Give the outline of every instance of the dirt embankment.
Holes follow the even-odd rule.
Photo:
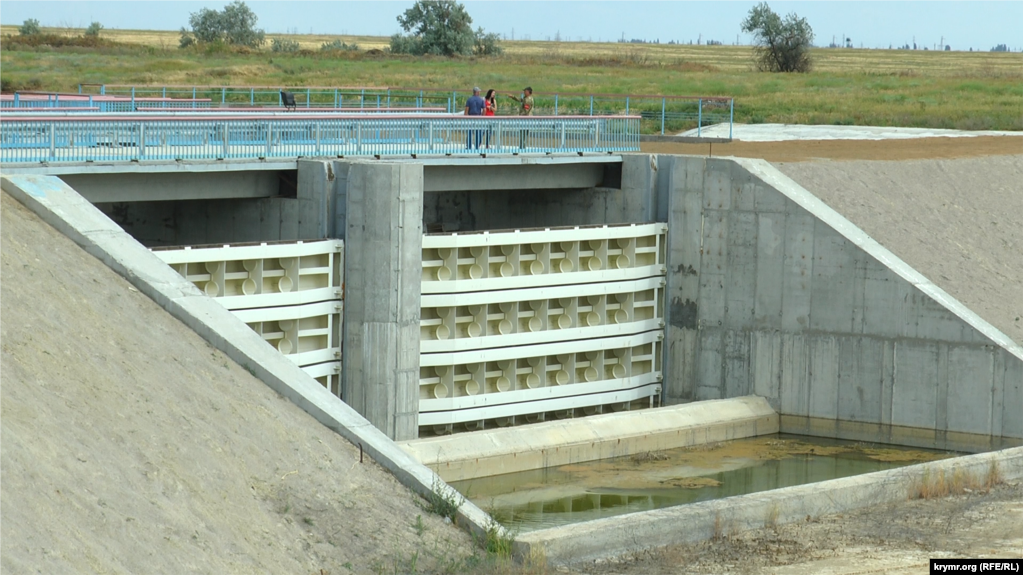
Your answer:
[[[2,426],[2,536],[0,570],[5,573],[102,573],[329,574],[445,570],[463,567],[475,552],[467,535],[419,507],[416,497],[371,460],[359,463],[359,450],[263,384],[6,194],[2,194],[2,298],[0,422]]]
[[[735,533],[723,528],[720,538],[693,545],[679,545],[586,565],[575,565],[571,571],[578,574],[601,575],[916,575],[928,572],[930,558],[1002,558],[1023,556],[1023,485],[1001,485],[988,492],[973,492],[944,498],[906,501],[782,526]]]
[[[1023,155],[948,159],[887,161],[804,162],[776,164],[779,169],[862,229],[926,277],[1018,343],[1023,344]]]

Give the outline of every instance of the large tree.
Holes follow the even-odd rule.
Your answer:
[[[487,55],[501,53],[496,34],[485,34],[481,27],[475,33],[471,26],[472,20],[463,5],[453,0],[419,0],[413,6],[397,17],[398,22],[407,35],[396,34],[391,37],[390,47],[392,52],[417,55],[429,54],[449,56]]]
[[[263,30],[255,28],[258,18],[246,4],[240,0],[235,0],[220,12],[206,8],[189,15],[190,31],[182,27],[181,34],[181,46],[184,47],[196,42],[203,43],[211,43],[220,42],[237,45],[253,47],[259,47],[265,43],[265,34]]]
[[[767,3],[761,3],[752,8],[741,24],[743,32],[752,33],[754,37],[754,61],[759,70],[778,72],[806,72],[810,70],[812,63],[809,51],[812,45],[814,33],[805,18],[800,18],[794,13],[790,13],[783,19],[771,10]]]

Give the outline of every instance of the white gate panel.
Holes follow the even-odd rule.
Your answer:
[[[341,342],[343,314],[343,242],[339,240],[306,241],[174,248],[154,248],[153,252],[201,290],[221,303],[283,354],[340,397]]]
[[[539,230],[441,235],[426,235],[423,242],[423,294],[454,293],[629,280],[666,274],[663,237],[668,227],[664,224],[559,228]]]
[[[660,394],[662,379],[661,351],[664,329],[664,224],[580,227],[424,236],[420,347],[420,423],[424,432],[441,433],[497,426],[626,409],[641,401],[650,406]]]

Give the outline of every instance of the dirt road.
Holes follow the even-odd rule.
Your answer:
[[[764,159],[770,162],[800,162],[820,160],[844,161],[853,160],[881,160],[892,161],[901,160],[967,158],[1023,154],[1023,137],[1009,136],[988,136],[951,138],[945,137],[891,140],[812,140],[769,142],[749,142],[735,141],[725,144],[641,143],[641,151],[646,153],[724,156],[729,156]]]

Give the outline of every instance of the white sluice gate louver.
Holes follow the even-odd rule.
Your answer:
[[[646,224],[424,235],[420,364],[420,425],[423,432],[448,433],[458,425],[470,430],[579,415],[625,410],[639,400],[652,405],[660,393],[662,376],[661,355],[664,327],[665,244],[666,224]]]

